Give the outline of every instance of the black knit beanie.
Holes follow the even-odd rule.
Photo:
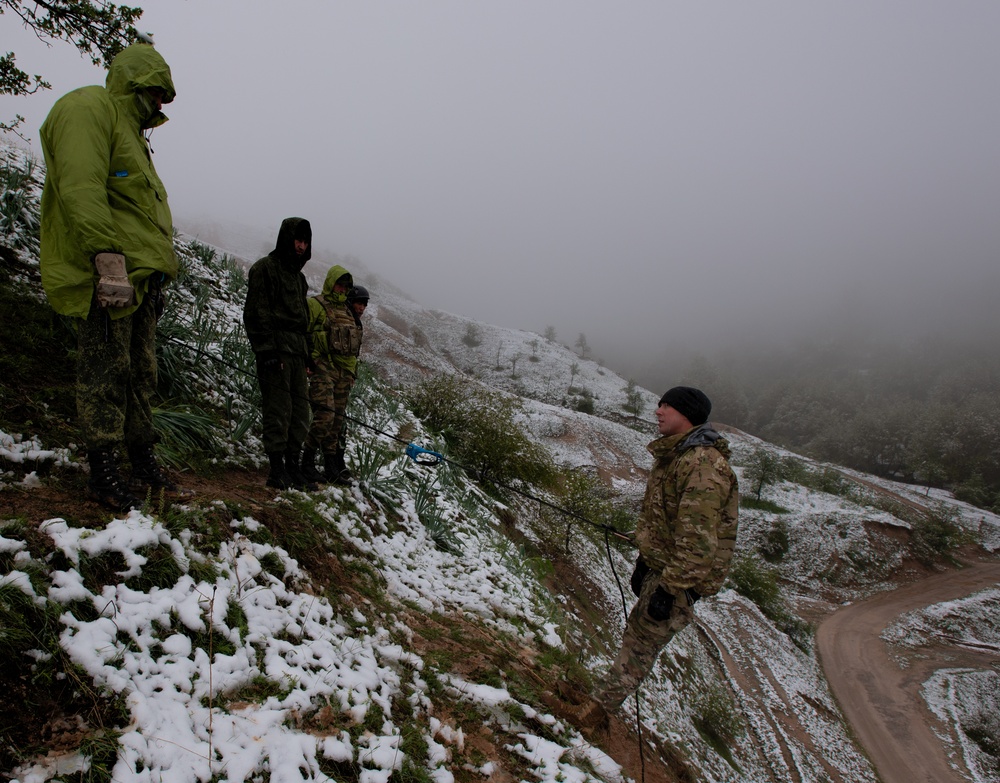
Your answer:
[[[660,398],[659,404],[672,407],[688,419],[692,425],[698,426],[706,422],[711,411],[712,404],[708,397],[700,390],[692,387],[677,386],[670,389]]]

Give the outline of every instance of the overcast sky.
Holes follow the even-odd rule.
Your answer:
[[[316,249],[354,255],[427,306],[539,332],[550,323],[570,345],[581,331],[607,364],[638,348],[655,361],[669,344],[779,330],[790,334],[840,313],[848,322],[878,328],[909,313],[909,328],[997,329],[1000,186],[1000,4],[992,0],[866,0],[755,2],[370,2],[210,0],[156,0],[140,21],[171,66],[178,95],[151,141],[179,228],[197,221],[237,221],[273,237],[283,216],[300,215],[312,220]],[[2,99],[2,115],[25,114],[32,139],[54,100],[70,88],[103,81],[103,74],[62,43],[49,50],[18,31],[10,13],[0,17],[5,49],[14,48],[21,68],[48,76],[55,89],[30,99]]]

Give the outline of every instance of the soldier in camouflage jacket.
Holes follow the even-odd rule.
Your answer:
[[[360,318],[350,307],[347,296],[353,288],[353,275],[341,265],[335,265],[328,270],[321,295],[308,299],[309,327],[312,343],[312,356],[316,369],[310,380],[309,394],[314,416],[303,449],[301,470],[307,479],[317,482],[347,483],[352,478],[345,461],[345,434],[346,412],[357,373],[357,366],[363,335],[363,328]],[[325,474],[320,474],[315,465],[317,452],[322,452]]]
[[[635,535],[640,554],[630,584],[638,599],[629,616],[620,653],[611,668],[597,700],[608,710],[616,710],[648,674],[663,647],[694,618],[693,605],[700,597],[717,594],[725,579],[733,554],[737,533],[738,481],[728,462],[728,442],[706,422],[712,405],[702,391],[688,387],[674,387],[661,398],[656,414],[661,437],[647,446],[654,459]]]

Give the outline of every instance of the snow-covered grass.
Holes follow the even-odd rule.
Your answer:
[[[385,600],[352,603],[317,595],[308,576],[252,515],[233,520],[230,534],[213,553],[200,550],[197,516],[175,518],[170,525],[139,511],[95,529],[75,527],[56,517],[38,527],[52,542],[62,564],[39,575],[39,563],[15,531],[0,539],[0,552],[16,553],[16,564],[0,580],[0,586],[21,590],[33,601],[63,606],[59,646],[107,699],[120,700],[124,719],[115,729],[120,754],[110,775],[116,780],[258,779],[264,769],[273,780],[325,780],[341,764],[354,765],[360,781],[387,781],[394,770],[425,770],[432,780],[453,780],[449,766],[462,763],[461,728],[438,715],[459,694],[510,737],[511,747],[540,780],[566,779],[571,768],[579,781],[598,779],[576,767],[585,760],[610,780],[619,779],[617,765],[547,717],[501,690],[466,681],[430,665],[406,647],[415,632],[402,621],[407,611],[461,615],[514,644],[562,646],[551,609],[514,563],[495,555],[491,526],[457,525],[463,549],[458,555],[438,550],[411,509],[391,520],[358,492],[333,487],[315,497],[316,512],[328,536],[339,536],[359,554],[342,556],[346,568],[358,556],[385,581]],[[68,765],[87,768],[87,758],[30,761],[15,773],[23,781],[45,780]],[[155,549],[169,555],[177,576],[152,586],[138,586]],[[111,582],[89,584],[81,564],[109,559],[121,563]]]
[[[450,780],[456,764],[489,773],[490,765],[463,756],[463,726],[448,717],[458,698],[475,706],[478,721],[489,721],[538,780],[616,780],[617,766],[539,708],[510,695],[506,688],[472,682],[440,669],[412,651],[411,614],[463,616],[513,644],[545,649],[579,633],[566,596],[549,596],[503,543],[499,521],[480,505],[478,519],[469,519],[446,481],[437,502],[452,509],[460,553],[438,550],[415,513],[412,498],[401,498],[401,514],[391,514],[356,489],[330,488],[312,498],[321,534],[351,545],[341,564],[384,579],[384,600],[319,596],[302,569],[252,515],[236,516],[229,535],[211,551],[203,551],[197,511],[165,523],[136,511],[99,529],[76,528],[57,518],[40,526],[63,558],[41,581],[28,542],[13,534],[0,540],[0,551],[17,552],[17,564],[2,580],[35,600],[64,605],[59,645],[107,697],[120,699],[124,713],[113,779],[183,780],[214,775],[249,781],[263,768],[280,779],[320,779],[347,763],[365,780],[384,780],[410,763],[438,780]],[[700,716],[698,694],[719,681],[714,661],[693,627],[674,641],[645,690],[644,716],[648,729],[670,741],[698,748],[699,765],[709,780],[767,780],[766,773],[744,767],[772,719],[736,701],[751,730],[734,743],[742,778],[691,729]],[[842,769],[865,768],[836,720],[815,661],[800,651],[738,595],[729,592],[698,607],[700,622],[715,631],[728,651],[743,648],[738,617],[756,616],[749,635],[766,648],[771,676],[785,692],[807,693],[825,708],[801,713],[811,732],[824,732],[823,747],[802,748],[801,769],[823,766],[808,759],[818,753]],[[569,551],[608,597],[617,593],[613,578],[598,549],[585,536],[575,535]],[[157,549],[169,554],[179,569],[175,579],[143,589],[134,584]],[[59,769],[87,767],[86,757],[37,759],[20,770],[23,780],[46,780]],[[87,584],[80,566],[118,553],[119,575],[110,583]],[[599,674],[608,658],[595,649],[589,664]],[[616,554],[616,569],[627,574],[628,560]],[[291,507],[306,501],[299,493],[289,493]]]
[[[26,260],[37,257],[39,249],[39,217],[38,206],[44,174],[43,166],[29,151],[19,146],[7,144],[0,141],[0,234],[3,238],[3,244],[20,255]]]
[[[954,731],[957,741],[953,742],[949,736],[941,738],[960,759],[975,783],[991,783],[1000,777],[1000,684],[1000,673],[987,669],[960,669],[944,668],[936,671],[923,686],[922,693],[933,713]]]
[[[984,651],[1000,652],[1000,614],[996,611],[1000,603],[1000,586],[992,589],[984,590],[958,600],[943,602],[903,615],[883,632],[882,637],[890,643],[910,647],[917,647],[941,640]]]
[[[845,468],[841,469],[845,475],[852,476],[883,488],[892,493],[919,505],[938,510],[952,516],[988,552],[1000,552],[1000,517],[994,514],[957,499],[948,490],[908,484],[865,474]]]
[[[402,295],[375,286],[367,315],[374,340],[369,359],[405,374],[400,380],[439,366],[478,379],[486,384],[542,403],[571,409],[577,407],[585,397],[591,399],[597,415],[624,423],[633,423],[649,435],[653,432],[649,423],[660,395],[641,388],[636,389],[642,402],[636,416],[626,410],[628,382],[596,361],[557,341],[548,340],[538,333],[484,324],[456,314],[426,309]],[[478,342],[471,346],[467,339],[469,327],[476,331]]]
[[[23,465],[34,466],[51,463],[52,467],[62,468],[76,465],[71,459],[73,448],[57,448],[49,449],[43,448],[41,442],[37,436],[26,437],[21,434],[13,435],[0,431],[0,459],[12,465]],[[23,480],[37,480],[37,473],[33,470],[26,473]],[[1,478],[15,478],[14,470],[0,474]]]

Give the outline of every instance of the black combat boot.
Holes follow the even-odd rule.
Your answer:
[[[354,477],[353,475],[346,465],[346,453],[344,445],[339,445],[336,453],[336,457],[340,470],[340,476],[345,483],[351,481]],[[342,440],[340,444],[344,444]]]
[[[346,468],[343,458],[342,452],[327,452],[323,454],[324,460],[324,468],[327,481],[334,484],[345,485],[349,483],[351,477]]]
[[[343,463],[338,461],[336,453],[328,450],[323,456],[323,471],[326,475],[327,484],[347,484],[346,480],[342,478],[340,474],[343,469]]]
[[[270,472],[265,485],[279,489],[286,489],[291,488],[292,484],[291,479],[285,468],[284,461],[284,454],[281,452],[271,452],[267,454],[270,464]]]
[[[297,448],[288,447],[284,453],[285,461],[285,470],[290,478],[291,486],[296,489],[307,491],[315,491],[319,488],[315,483],[308,481],[303,475],[300,468],[300,450]]]
[[[116,453],[114,447],[88,449],[88,460],[90,467],[90,479],[88,483],[88,491],[91,497],[105,507],[116,512],[120,512],[141,508],[142,502],[130,492],[121,477]]]
[[[132,491],[145,495],[148,491],[154,498],[162,493],[175,500],[184,500],[192,498],[195,494],[193,490],[180,488],[161,467],[156,457],[154,447],[152,443],[137,445],[128,446],[128,451],[132,469],[129,487]]]
[[[305,447],[302,453],[301,468],[300,472],[306,482],[318,484],[324,482],[324,476],[319,471],[316,466],[317,449]]]

